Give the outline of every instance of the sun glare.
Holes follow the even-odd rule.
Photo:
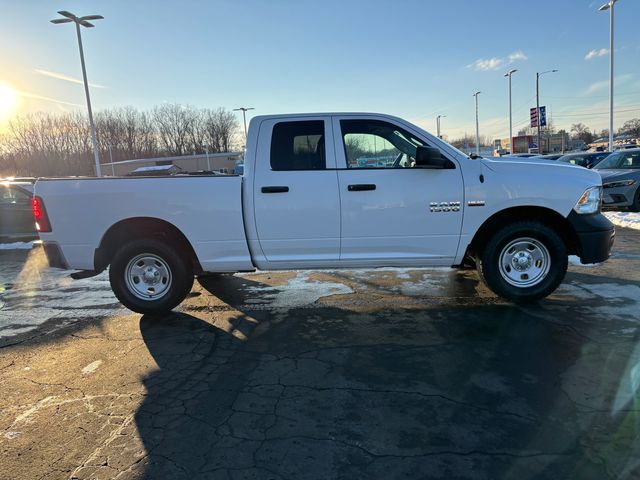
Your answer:
[[[9,119],[18,107],[19,99],[19,95],[17,91],[7,84],[0,82],[0,122],[4,123]]]

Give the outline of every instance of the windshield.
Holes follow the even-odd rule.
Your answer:
[[[586,167],[590,165],[596,164],[609,155],[608,151],[598,154],[591,154],[587,153],[583,154],[571,154],[562,156],[557,160],[560,162],[564,162]]]
[[[640,150],[636,151],[617,152],[612,154],[597,165],[596,169],[640,169]]]

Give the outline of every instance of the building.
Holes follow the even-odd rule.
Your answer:
[[[562,132],[543,136],[542,141],[545,152],[550,153],[559,153],[572,150],[569,147],[570,140],[568,133]]]
[[[543,153],[551,153],[562,152],[572,150],[569,146],[570,140],[567,132],[547,135],[543,133],[541,140],[541,147],[540,151]],[[537,135],[521,135],[513,137],[513,154],[524,153],[538,152]],[[494,149],[497,151],[502,151],[506,152],[510,151],[509,137],[494,140]]]

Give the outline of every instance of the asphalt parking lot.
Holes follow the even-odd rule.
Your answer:
[[[106,276],[72,282],[63,272],[42,270],[42,260],[36,252],[3,252],[0,256],[0,477],[8,479],[108,478],[189,479],[474,478],[563,478],[592,479],[640,477],[640,334],[640,232],[619,228],[613,259],[598,267],[572,265],[564,285],[547,300],[531,306],[516,306],[500,300],[481,285],[474,270],[400,270],[262,273],[201,278],[179,312],[163,318],[142,317],[122,309],[110,292]]]

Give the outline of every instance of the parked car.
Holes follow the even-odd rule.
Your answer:
[[[44,249],[51,266],[89,271],[84,277],[108,269],[111,286],[119,301],[135,312],[154,314],[165,312],[179,304],[191,290],[194,274],[284,269],[455,266],[475,264],[487,285],[500,296],[518,302],[534,301],[554,292],[565,276],[569,254],[578,255],[583,263],[602,262],[609,257],[614,235],[613,225],[600,212],[602,189],[600,175],[587,169],[541,160],[516,161],[471,157],[409,122],[385,114],[300,114],[253,117],[249,126],[244,175],[190,176],[106,179],[40,179],[35,186],[34,212]]]
[[[16,182],[4,181],[0,183],[0,241],[7,241],[24,240],[37,238],[37,234],[32,209],[32,192],[33,184],[26,182]]]
[[[578,153],[573,153],[562,156],[557,161],[581,166],[587,168],[592,168],[605,158],[610,155],[610,152],[582,152]]]
[[[640,148],[634,149],[627,149],[614,152],[601,162],[593,169],[602,175],[604,194],[603,200],[604,206],[617,208],[622,207],[628,207],[631,211],[640,212]]]
[[[553,154],[549,154],[541,155],[538,157],[537,158],[545,160],[557,160],[565,154],[559,153],[551,153]]]

